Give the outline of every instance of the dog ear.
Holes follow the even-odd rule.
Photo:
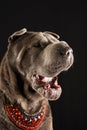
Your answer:
[[[8,42],[10,43],[16,40],[21,36],[27,32],[27,30],[28,29],[24,28],[20,30],[15,32],[8,38]]]
[[[49,31],[45,31],[44,34],[50,34],[56,38],[57,39],[59,39],[61,37],[57,34]]]

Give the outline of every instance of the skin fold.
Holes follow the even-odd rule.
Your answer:
[[[41,109],[44,100],[45,100],[46,110],[45,116],[43,121],[41,125],[36,129],[39,130],[53,130],[52,119],[51,108],[50,110],[49,100],[57,100],[60,96],[62,91],[61,86],[58,85],[58,78],[57,78],[62,71],[65,71],[69,69],[72,65],[74,60],[72,48],[64,41],[60,41],[58,35],[52,32],[38,32],[28,31],[24,28],[12,34],[8,39],[9,44],[6,53],[3,58],[1,63],[0,70],[0,105],[1,103],[0,112],[0,129],[3,128],[3,130],[21,130],[15,124],[11,122],[5,112],[5,106],[8,100],[11,104],[15,104],[20,107],[20,111],[22,111],[30,115],[35,114],[37,114]]]

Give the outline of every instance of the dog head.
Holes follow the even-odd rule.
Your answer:
[[[9,63],[14,69],[14,70],[18,71],[21,76],[26,80],[27,80],[33,90],[41,96],[46,98],[49,100],[55,100],[59,98],[61,94],[61,87],[62,86],[58,85],[58,75],[63,71],[65,71],[69,69],[73,63],[73,51],[71,47],[64,41],[60,41],[59,38],[60,37],[56,34],[51,32],[40,32],[26,31],[28,30],[24,28],[19,31],[16,32],[11,35],[8,40],[9,41],[8,52]],[[27,88],[27,94],[29,90],[29,88]]]

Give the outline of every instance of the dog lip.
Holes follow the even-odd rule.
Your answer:
[[[47,89],[52,88],[50,89],[54,88],[55,88],[55,89],[60,87],[60,85],[58,83],[58,77],[57,76],[55,77],[46,77],[36,74],[32,76],[36,79],[35,80],[36,84],[43,84],[44,88],[45,89]]]
[[[62,91],[61,87],[56,89],[54,88],[47,90],[45,90],[44,96],[49,100],[57,100],[60,96],[62,92]]]
[[[38,85],[39,87],[40,88],[36,87],[38,88],[35,87],[35,89],[38,93],[39,92],[40,95],[42,95],[49,100],[55,100],[59,98],[61,94],[62,90],[60,85],[58,83],[58,77],[57,76],[55,77],[46,77],[36,74],[34,75],[33,76],[33,80],[37,87]],[[41,90],[41,91],[38,90],[42,89]]]

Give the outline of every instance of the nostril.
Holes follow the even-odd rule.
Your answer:
[[[66,56],[69,56],[72,52],[73,54],[73,51],[70,47],[66,52]]]
[[[69,56],[72,52],[73,54],[73,50],[69,47],[63,48],[63,47],[59,49],[59,52],[61,56]]]
[[[69,56],[70,52],[68,51],[67,50],[66,55]]]

